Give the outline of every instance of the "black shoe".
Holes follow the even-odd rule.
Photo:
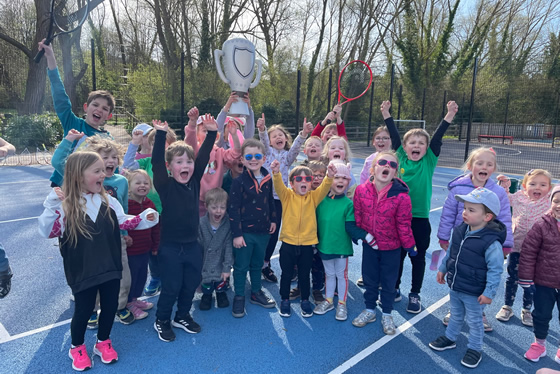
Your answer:
[[[223,292],[216,292],[216,296],[217,304],[218,308],[225,308],[229,306],[229,301],[226,293],[225,291]]]
[[[212,299],[212,294],[203,294],[201,298],[201,301],[199,306],[200,310],[209,310],[211,309]]]
[[[452,341],[445,336],[440,336],[434,341],[429,343],[429,347],[437,351],[444,351],[444,350],[456,348],[456,343]]]
[[[171,328],[170,323],[170,321],[161,321],[157,319],[156,320],[154,324],[154,329],[157,331],[159,339],[165,342],[170,342],[174,340],[175,338],[175,334]]]
[[[276,304],[275,301],[270,298],[261,290],[259,292],[251,294],[250,303],[261,306],[265,308],[274,308]]]
[[[11,271],[11,268],[8,268],[8,270],[1,273],[0,274],[0,299],[5,298],[3,297],[7,296],[11,289],[11,279],[13,275]]]
[[[269,282],[273,283],[277,283],[278,281],[278,280],[272,269],[270,267],[266,267],[262,269],[262,273],[263,279]]]
[[[245,297],[243,296],[238,296],[236,295],[233,300],[232,313],[233,317],[240,318],[244,317],[245,313],[245,307],[244,309],[245,301]]]
[[[480,362],[482,357],[480,352],[476,351],[472,349],[468,349],[461,362],[464,366],[471,368],[476,368]]]
[[[322,290],[313,290],[312,293],[313,298],[316,304],[318,304],[324,301],[325,300],[323,295],[321,291]]]
[[[312,305],[309,300],[305,300],[301,301],[301,315],[304,317],[308,318],[312,316],[313,314],[313,310]]]
[[[180,328],[189,333],[194,334],[199,333],[201,330],[201,326],[196,323],[190,315],[188,315],[184,318],[180,318],[176,317],[175,318],[171,323],[173,327]]]
[[[296,287],[291,290],[290,289],[289,300],[294,300],[298,299],[301,295],[301,293],[298,287]]]

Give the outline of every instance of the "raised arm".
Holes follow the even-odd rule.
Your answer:
[[[167,124],[154,126],[154,131],[156,131],[152,153],[152,157],[151,161],[152,165],[154,187],[158,193],[161,193],[170,180],[166,166],[165,159],[165,147],[167,128]]]
[[[307,122],[305,117],[304,119],[303,128],[298,135],[294,141],[287,155],[286,160],[287,165],[290,166],[297,158],[300,152],[301,148],[308,136],[311,132],[313,128],[312,122]]]
[[[203,175],[210,158],[210,154],[214,145],[215,140],[217,136],[217,127],[215,119],[209,114],[204,114],[202,121],[203,126],[205,126],[207,130],[207,134],[205,139],[200,148],[198,153],[196,157],[194,171],[193,176],[196,180],[200,181]]]
[[[265,116],[263,112],[260,117],[257,121],[257,126],[259,133],[259,138],[260,140],[263,144],[265,148],[265,153],[268,157],[271,153],[271,150],[269,137],[266,129],[265,120]]]
[[[453,120],[455,116],[458,111],[458,105],[453,101],[448,101],[447,106],[448,112],[437,128],[431,139],[430,144],[430,148],[436,157],[439,157],[441,151],[442,141],[444,135]]]
[[[386,125],[390,135],[392,144],[392,149],[397,151],[401,145],[401,141],[399,133],[397,128],[389,111],[391,106],[390,101],[383,101],[380,108],[384,121],[385,125]]]
[[[123,159],[123,168],[130,170],[136,170],[139,168],[139,164],[137,160],[135,160],[135,156],[137,152],[139,145],[142,144],[143,132],[142,130],[135,130],[132,134],[132,139],[128,146],[127,150]]]

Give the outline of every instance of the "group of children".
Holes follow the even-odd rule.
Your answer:
[[[65,137],[53,156],[53,190],[44,202],[45,210],[39,221],[42,236],[58,237],[67,280],[76,303],[71,325],[72,345],[69,352],[74,370],[86,370],[93,366],[83,341],[86,327],[99,327],[94,352],[105,364],[119,360],[109,337],[114,317],[126,324],[145,317],[153,304],[140,298],[150,270],[150,281],[144,290],[149,296],[160,292],[153,326],[162,342],[176,339],[172,326],[193,334],[202,331],[191,315],[192,302],[198,286],[202,293],[199,310],[211,310],[214,292],[218,308],[230,307],[226,292],[233,267],[232,316],[244,318],[247,272],[250,280],[250,303],[266,308],[276,308],[276,301],[262,289],[261,279],[278,282],[269,261],[280,240],[280,316],[291,316],[291,300],[300,299],[301,316],[323,315],[334,309],[335,320],[347,320],[348,264],[355,243],[362,241],[362,279],[365,307],[351,322],[358,328],[375,321],[377,304],[382,308],[381,324],[385,335],[397,333],[392,317],[393,303],[402,300],[400,285],[406,256],[412,263],[412,279],[406,311],[413,313],[421,312],[421,294],[431,231],[429,217],[433,177],[445,132],[459,109],[455,101],[448,102],[447,113],[432,137],[423,129],[410,129],[401,140],[390,113],[390,101],[380,105],[385,124],[372,136],[376,152],[367,158],[358,183],[351,172],[351,157],[339,104],[316,126],[306,120],[295,141],[282,125],[266,126],[264,114],[254,122],[253,110],[247,119],[226,116],[236,94],[232,94],[216,120],[209,114],[201,115],[196,107],[189,110],[184,142],[179,140],[166,123],[139,124],[132,132],[132,141],[125,153],[102,127],[114,108],[113,96],[103,91],[92,92],[84,106],[85,120],[74,115],[62,84],[51,47],[40,43],[47,59],[55,108],[63,124]],[[518,283],[524,287],[522,323],[534,326],[536,339],[524,357],[536,361],[546,354],[544,344],[560,281],[553,269],[557,262],[560,210],[560,187],[552,189],[550,173],[535,169],[526,174],[521,192],[509,193],[509,178],[498,175],[501,187],[490,178],[498,166],[495,151],[482,147],[472,152],[465,166],[466,174],[451,181],[438,231],[441,264],[436,261],[437,281],[450,285],[451,312],[444,320],[447,333],[429,344],[435,350],[454,348],[465,317],[470,328],[468,349],[461,363],[475,368],[481,360],[483,331],[491,329],[482,311],[497,295],[504,255],[509,254],[505,304],[496,317],[499,321],[509,321]],[[307,158],[301,165],[293,166],[302,147]],[[248,95],[242,99],[250,106]]]

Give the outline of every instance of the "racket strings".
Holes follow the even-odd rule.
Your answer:
[[[341,96],[347,99],[355,98],[365,91],[368,88],[370,80],[370,73],[366,66],[362,64],[352,64],[346,68],[342,73],[340,80],[340,92]]]
[[[55,2],[53,9],[54,13],[54,20],[58,28],[62,31],[66,31],[74,29],[79,26],[84,15],[82,9],[84,5],[80,1],[76,0],[54,0]]]

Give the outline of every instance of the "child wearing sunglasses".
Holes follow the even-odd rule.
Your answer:
[[[232,311],[233,317],[240,318],[245,315],[245,284],[248,271],[251,283],[251,292],[250,303],[267,308],[272,308],[276,305],[274,301],[262,291],[261,280],[261,271],[267,245],[271,234],[275,232],[277,227],[276,211],[272,192],[273,188],[270,175],[263,165],[266,160],[264,145],[258,140],[251,138],[245,140],[242,147],[242,161],[245,167],[243,173],[232,182],[228,209],[233,240],[234,263],[233,269],[235,296],[233,302]]]
[[[354,215],[357,226],[364,230],[362,238],[363,253],[362,258],[362,274],[365,288],[364,297],[366,308],[351,322],[355,327],[362,327],[376,320],[376,304],[380,292],[382,312],[382,326],[385,334],[392,335],[397,331],[391,315],[396,292],[395,286],[399,273],[399,268],[402,251],[412,256],[416,255],[415,242],[411,228],[412,214],[412,209],[408,186],[397,177],[399,164],[395,153],[391,151],[378,152],[377,157],[373,160],[371,169],[372,179],[365,182],[357,187],[354,196]]]
[[[297,166],[290,172],[289,179],[291,188],[289,189],[283,184],[279,160],[274,160],[271,165],[273,176],[273,184],[282,204],[282,219],[283,223],[280,238],[282,245],[280,249],[280,264],[282,271],[280,286],[280,293],[282,300],[279,314],[283,317],[290,317],[291,313],[289,296],[290,286],[294,271],[294,266],[297,266],[299,287],[301,294],[301,313],[303,317],[311,317],[313,313],[313,307],[309,300],[310,292],[310,274],[313,256],[313,245],[318,244],[317,229],[316,208],[330,190],[336,170],[335,165],[328,165],[327,176],[316,190],[311,189],[313,178],[311,169],[304,166]]]

